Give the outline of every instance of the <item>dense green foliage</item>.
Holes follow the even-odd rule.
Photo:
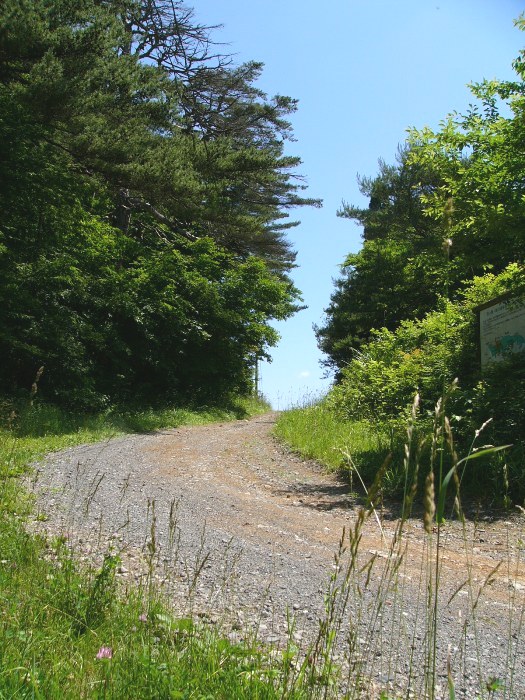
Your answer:
[[[436,400],[457,377],[461,378],[461,386],[474,387],[480,376],[476,314],[476,308],[482,301],[506,293],[513,285],[521,270],[515,263],[500,275],[489,274],[475,278],[463,292],[457,302],[442,300],[439,308],[427,314],[420,320],[404,320],[393,332],[385,328],[372,332],[372,340],[366,343],[342,371],[342,380],[333,390],[327,400],[342,417],[364,416],[369,420],[385,421],[397,416],[404,423],[403,413],[411,406],[415,393],[420,392],[422,410],[432,415]]]
[[[180,2],[133,0],[114,2],[54,0],[6,0],[0,8],[0,296],[0,392],[11,394],[30,385],[39,366],[46,366],[39,386],[49,400],[92,407],[132,397],[148,401],[185,396],[202,397],[249,388],[252,363],[278,339],[268,321],[286,318],[296,310],[299,294],[287,276],[295,258],[284,233],[294,222],[282,222],[290,207],[314,202],[303,199],[293,171],[300,161],[283,153],[290,130],[286,116],[295,109],[295,101],[280,95],[270,100],[254,84],[262,68],[258,63],[234,66],[229,58],[216,53],[210,34]]]
[[[439,176],[429,168],[412,162],[410,148],[399,151],[397,165],[389,166],[380,160],[380,174],[375,178],[360,178],[360,189],[370,200],[369,208],[365,210],[345,204],[338,215],[354,219],[363,226],[364,243],[358,254],[349,254],[343,264],[341,277],[337,281],[324,326],[315,329],[320,348],[328,355],[326,365],[339,372],[352,355],[352,350],[370,339],[372,329],[384,327],[393,330],[401,320],[422,315],[434,307],[444,284],[442,245],[444,234],[442,225],[425,216],[419,193],[439,182]]]
[[[422,414],[431,420],[435,403],[457,377],[459,384],[449,397],[447,407],[462,447],[468,449],[476,430],[488,419],[493,419],[485,431],[485,439],[498,444],[513,443],[515,448],[505,457],[493,457],[493,467],[476,476],[478,490],[490,483],[491,492],[521,501],[525,496],[525,472],[523,468],[525,413],[525,380],[520,353],[481,371],[476,307],[504,293],[519,300],[523,298],[525,242],[525,162],[523,154],[525,115],[525,51],[515,60],[516,81],[487,81],[470,87],[476,101],[465,115],[452,114],[437,130],[412,130],[393,167],[380,162],[380,173],[376,178],[360,180],[362,192],[371,198],[368,210],[345,205],[339,214],[357,220],[365,228],[362,251],[347,257],[323,326],[316,330],[320,348],[328,355],[327,365],[336,371],[336,384],[323,406],[344,421],[368,421],[393,430],[404,423],[416,392],[420,393]],[[525,20],[516,22],[523,30]]]
[[[525,104],[525,60],[523,52],[514,63],[517,81],[487,81],[470,86],[475,101],[466,115],[453,114],[444,121],[438,131],[413,129],[394,166],[388,166],[380,160],[380,173],[374,178],[360,179],[361,191],[370,198],[368,210],[344,204],[338,215],[356,220],[363,226],[364,243],[360,252],[348,256],[328,309],[325,323],[317,332],[320,346],[328,355],[328,365],[340,371],[352,357],[352,352],[370,339],[372,329],[395,329],[402,320],[422,316],[436,307],[439,297],[459,298],[465,282],[488,271],[499,273],[511,262],[522,262],[525,252],[523,229],[525,221],[523,139]],[[443,253],[443,243],[447,238],[453,243]],[[524,25],[521,19],[517,24],[522,29]]]

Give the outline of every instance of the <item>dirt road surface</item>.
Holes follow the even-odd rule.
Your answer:
[[[281,645],[288,636],[290,614],[296,619],[292,637],[303,655],[314,640],[325,613],[325,593],[334,574],[343,580],[349,556],[347,552],[337,564],[334,559],[343,531],[355,527],[359,505],[343,482],[287,451],[270,435],[276,414],[269,414],[249,420],[179,428],[151,434],[128,436],[52,454],[37,468],[33,482],[39,512],[47,514],[46,522],[33,525],[67,537],[81,560],[97,560],[110,546],[123,555],[119,576],[125,586],[143,582],[148,574],[147,558],[154,556],[156,576],[176,610],[197,615],[210,624],[224,624],[225,633],[235,640],[256,632],[261,640]],[[458,521],[447,523],[441,542],[440,604],[438,611],[438,696],[446,697],[447,659],[456,680],[456,698],[475,699],[480,679],[506,678],[507,690],[494,697],[525,698],[525,651],[523,621],[525,585],[523,514],[500,517],[481,512],[464,527]],[[361,566],[375,559],[367,584],[368,569],[348,581],[350,593],[335,653],[336,661],[345,669],[349,658],[348,639],[356,640],[360,656],[373,666],[371,687],[402,689],[411,673],[417,697],[423,697],[423,652],[427,630],[422,609],[428,590],[421,564],[428,542],[421,521],[414,517],[406,524],[402,550],[404,554],[393,586],[385,589],[382,577],[398,521],[388,513],[381,513],[381,526],[372,515],[365,523],[359,548]],[[481,588],[474,624],[468,610]],[[515,670],[511,680],[505,672],[511,665]]]

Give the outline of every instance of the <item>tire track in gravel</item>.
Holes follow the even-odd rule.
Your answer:
[[[110,544],[122,553],[123,563],[119,575],[124,585],[143,581],[146,575],[145,559],[155,519],[156,575],[176,609],[200,615],[211,622],[225,621],[232,639],[239,639],[255,626],[262,640],[281,642],[287,637],[287,608],[297,617],[295,640],[298,644],[314,637],[323,609],[323,596],[334,567],[334,555],[343,530],[354,526],[358,505],[343,482],[282,448],[271,435],[275,413],[249,420],[181,428],[115,439],[50,455],[37,469],[33,484],[38,506],[49,518],[33,525],[51,534],[66,534],[81,560],[97,560]],[[442,548],[442,585],[444,593],[451,593],[464,581],[467,564],[472,566],[472,577],[480,586],[510,547],[514,563],[500,566],[479,607],[484,624],[478,643],[487,674],[498,675],[498,667],[505,663],[505,636],[510,628],[504,614],[511,590],[523,602],[525,573],[520,562],[523,524],[519,517],[496,521],[487,515],[467,525],[472,562],[462,552],[460,523],[449,523]],[[409,624],[414,619],[422,552],[426,542],[421,522],[413,518],[406,526],[407,553],[403,570],[406,611],[402,612]],[[439,622],[444,634],[440,640],[442,682],[449,646],[462,636],[466,599],[458,594]],[[365,555],[385,558],[397,522],[387,514],[383,523],[384,539],[373,517],[365,525],[360,549]],[[456,696],[467,698],[472,691],[474,656],[470,653],[472,663],[463,671],[464,687]],[[521,647],[515,656],[525,689],[524,651]],[[377,682],[388,682],[388,676],[380,667]],[[374,581],[365,595],[373,603]],[[384,628],[389,627],[385,611]],[[194,570],[200,571],[194,583]]]

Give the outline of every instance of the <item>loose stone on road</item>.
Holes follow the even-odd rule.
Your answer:
[[[256,627],[262,640],[281,644],[288,636],[287,610],[297,617],[295,641],[305,645],[314,638],[324,611],[324,594],[334,570],[334,558],[343,530],[354,527],[359,505],[344,482],[286,450],[270,434],[277,415],[269,414],[248,420],[178,428],[149,434],[127,436],[52,454],[38,467],[33,482],[39,510],[49,516],[46,522],[33,525],[52,534],[66,534],[81,560],[98,559],[110,544],[121,552],[123,561],[119,575],[124,583],[142,581],[147,574],[146,560],[154,523],[156,575],[177,611],[190,611],[212,622],[224,621],[232,638],[238,639]],[[505,650],[497,651],[497,642],[509,632],[504,616],[510,588],[523,598],[525,575],[519,559],[523,526],[521,517],[498,520],[488,517],[468,524],[464,533],[460,522],[448,523],[441,551],[442,562],[441,585],[445,594],[454,591],[465,578],[466,567],[470,565],[472,579],[482,582],[509,550],[515,567],[501,566],[484,592],[482,614],[486,623],[478,640],[489,671],[504,661]],[[410,600],[418,594],[422,555],[427,542],[421,522],[415,518],[406,524],[406,552],[403,571],[408,620],[413,613]],[[397,519],[385,512],[381,531],[373,517],[366,522],[360,547],[363,556],[386,560]],[[443,613],[444,634],[441,644],[445,666],[448,645],[462,635],[464,598],[459,594]],[[469,559],[463,548],[465,533],[471,543]],[[516,661],[525,671],[523,651],[518,651]],[[373,599],[373,580],[367,593]],[[340,654],[344,656],[345,644],[342,640]]]

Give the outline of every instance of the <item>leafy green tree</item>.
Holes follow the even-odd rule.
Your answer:
[[[363,209],[345,204],[338,215],[353,219],[363,226],[363,247],[357,254],[351,254],[346,258],[328,309],[324,325],[316,329],[319,348],[328,355],[327,366],[339,371],[351,360],[353,351],[369,340],[373,329],[385,328],[393,330],[404,319],[421,316],[432,308],[443,291],[445,282],[445,259],[442,248],[443,227],[425,215],[420,199],[421,192],[434,189],[440,179],[430,167],[411,163],[409,149],[401,149],[398,154],[397,165],[389,166],[380,160],[380,173],[376,178],[360,178],[360,191],[369,198],[369,208]]]
[[[339,372],[352,359],[352,352],[370,339],[372,329],[395,329],[403,319],[419,318],[436,306],[440,295],[456,300],[467,282],[489,270],[498,273],[512,262],[523,262],[525,251],[525,203],[523,152],[525,113],[525,55],[523,51],[514,63],[516,81],[485,81],[471,86],[475,102],[465,115],[452,114],[435,131],[428,128],[411,130],[406,146],[400,151],[396,165],[388,166],[381,160],[378,177],[360,179],[361,191],[370,198],[368,210],[344,204],[339,214],[357,221],[363,226],[363,247],[359,253],[348,256],[326,312],[326,321],[316,331],[320,348],[328,355],[327,365]],[[450,241],[444,256],[442,248],[444,239]],[[516,22],[520,29],[525,28],[525,20]]]
[[[523,232],[525,221],[525,166],[522,155],[525,135],[525,52],[521,51],[513,65],[518,79],[514,81],[487,80],[470,86],[475,102],[465,115],[451,114],[441,125],[439,130],[423,129],[410,131],[411,161],[425,167],[430,166],[437,169],[442,179],[440,186],[421,194],[421,201],[427,215],[436,221],[448,220],[450,237],[452,241],[450,275],[452,284],[456,285],[488,269],[498,273],[512,261],[523,262],[525,251],[525,239]],[[525,29],[525,21],[523,17],[515,23],[521,30]]]
[[[130,399],[153,401],[185,397],[209,397],[249,389],[254,358],[278,340],[269,320],[286,318],[298,308],[299,293],[286,277],[296,257],[285,236],[289,208],[313,202],[303,199],[294,174],[299,159],[284,155],[284,145],[291,132],[287,119],[296,102],[283,96],[270,100],[254,86],[262,67],[254,62],[236,68],[230,58],[215,51],[210,28],[195,23],[191,9],[167,0],[6,0],[0,7],[0,163],[2,220],[0,224],[0,391],[11,392],[30,385],[38,367],[46,365],[40,388],[49,399],[89,406]]]

